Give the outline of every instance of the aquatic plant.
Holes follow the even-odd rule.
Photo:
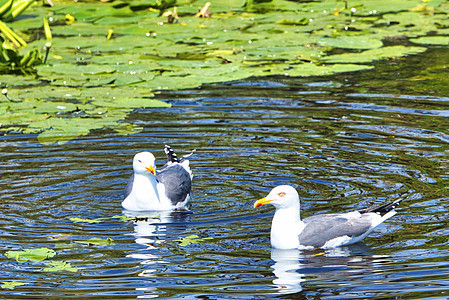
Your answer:
[[[435,0],[426,1],[390,0],[295,2],[282,0],[258,1],[231,0],[214,2],[208,5],[204,1],[188,2],[115,1],[108,3],[91,2],[79,4],[60,2],[51,7],[33,6],[33,13],[47,18],[52,35],[52,49],[46,64],[34,66],[38,77],[21,79],[16,76],[4,76],[1,80],[12,101],[0,102],[0,111],[6,114],[0,117],[0,131],[7,133],[36,133],[41,143],[60,143],[88,134],[94,129],[113,130],[120,134],[131,134],[141,129],[138,125],[126,123],[127,114],[138,108],[168,109],[171,104],[152,99],[157,92],[168,90],[199,87],[204,84],[237,80],[255,76],[316,76],[373,69],[377,60],[393,60],[424,52],[430,46],[447,44],[447,12],[449,3]],[[36,32],[36,22],[26,18],[15,20],[14,26],[33,37],[31,44],[39,48],[45,44],[45,25]],[[28,93],[20,92],[26,88]]]

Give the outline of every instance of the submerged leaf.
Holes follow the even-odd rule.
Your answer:
[[[83,241],[74,241],[77,243],[91,245],[96,245],[100,246],[111,245],[115,244],[113,240],[114,239],[109,238],[105,239],[97,238],[91,238],[91,239]]]

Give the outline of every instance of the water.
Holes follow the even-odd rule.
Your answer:
[[[433,55],[428,53],[404,63],[392,61],[381,65],[373,72],[307,79],[267,78],[210,86],[196,90],[163,93],[158,97],[173,104],[172,109],[140,109],[131,114],[128,119],[144,129],[138,133],[124,137],[103,129],[63,145],[41,146],[31,135],[8,135],[0,137],[1,155],[0,166],[1,244],[3,251],[46,247],[57,251],[55,256],[39,262],[21,262],[0,255],[0,282],[20,281],[26,285],[0,290],[0,297],[11,299],[35,298],[58,299],[62,297],[106,298],[249,299],[282,298],[333,299],[398,297],[404,299],[441,299],[449,297],[449,262],[447,172],[449,144],[447,94],[440,82],[434,88],[423,74],[428,71],[418,63]],[[276,251],[269,247],[269,231],[273,210],[270,206],[253,209],[252,204],[279,183],[296,186],[301,196],[302,216],[351,210],[382,204],[405,194],[407,198],[396,215],[381,226],[361,244],[324,251]],[[164,163],[163,144],[170,144],[180,156],[196,148],[197,152],[191,159],[191,167],[195,176],[191,214],[161,213],[134,216],[131,220],[120,219],[124,214],[120,206],[126,181],[131,172],[131,160],[136,151],[149,150],[157,156],[159,166]],[[64,261],[79,269],[75,272],[43,270],[53,261]],[[182,247],[178,239],[195,234],[202,240]],[[112,239],[114,244],[81,243],[93,238]],[[76,222],[70,218],[95,219],[96,223]],[[435,49],[440,56],[445,52]]]

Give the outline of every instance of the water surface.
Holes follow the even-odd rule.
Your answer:
[[[399,297],[405,299],[449,297],[449,265],[447,171],[449,147],[447,91],[440,82],[431,83],[424,75],[429,71],[419,63],[429,57],[448,55],[436,49],[404,63],[394,61],[379,65],[375,72],[306,79],[276,77],[205,86],[201,89],[161,93],[158,98],[173,104],[172,109],[140,109],[131,114],[129,120],[143,128],[141,132],[126,136],[100,130],[65,144],[45,146],[38,144],[35,135],[5,135],[0,138],[1,155],[0,166],[1,244],[3,251],[47,247],[55,250],[58,255],[40,262],[20,262],[0,256],[0,282],[17,281],[28,284],[0,291],[3,298],[20,299],[27,297],[51,299],[70,296],[97,299],[101,297],[122,298],[232,299],[241,298],[261,299],[278,297],[315,299]],[[269,230],[273,211],[271,207],[252,208],[254,201],[266,195],[271,188],[280,184],[290,184],[297,188],[301,196],[302,216],[345,211],[383,204],[402,195],[407,197],[396,216],[386,222],[360,244],[326,251],[272,251],[269,242]],[[164,163],[163,144],[170,144],[179,155],[198,149],[190,162],[195,176],[191,213],[158,213],[139,215],[137,219],[124,220],[115,216],[136,216],[122,211],[120,204],[127,179],[130,175],[132,157],[136,152],[147,150],[155,154],[159,167]],[[78,268],[77,272],[45,272],[48,261],[65,261]],[[182,247],[177,239],[191,235],[209,239]],[[113,245],[102,245],[79,243],[93,238],[112,239]],[[88,219],[104,218],[98,223],[73,222],[74,217]]]

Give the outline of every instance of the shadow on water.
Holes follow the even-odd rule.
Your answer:
[[[157,97],[174,105],[169,109],[138,109],[129,116],[129,121],[143,128],[141,132],[125,136],[101,129],[62,145],[39,145],[33,135],[5,135],[0,137],[0,203],[2,210],[0,217],[0,244],[4,251],[43,248],[53,249],[57,254],[42,261],[22,262],[0,255],[0,282],[24,283],[13,288],[1,287],[0,297],[11,299],[35,298],[58,299],[63,297],[104,298],[240,299],[291,298],[312,298],[323,299],[400,297],[406,299],[447,297],[449,293],[449,200],[447,193],[449,140],[447,98],[449,86],[439,65],[430,65],[432,58],[440,65],[447,56],[445,49],[435,49],[405,61],[391,61],[378,66],[375,72],[347,74],[323,78],[267,78],[207,86],[202,89],[160,93]],[[405,193],[409,194],[396,215],[377,229],[361,244],[329,251],[277,251],[270,248],[269,231],[273,211],[272,207],[252,208],[253,203],[278,184],[291,184],[297,188],[301,196],[302,218],[314,214],[348,211],[386,203]],[[166,160],[162,149],[166,143],[181,153],[197,148],[190,160],[194,175],[193,184],[192,214],[166,213],[135,215],[122,211],[120,205],[134,154],[145,149],[154,153],[160,166]],[[67,262],[77,271],[50,271],[48,263]],[[178,240],[194,235],[199,237],[191,243],[183,245]]]

